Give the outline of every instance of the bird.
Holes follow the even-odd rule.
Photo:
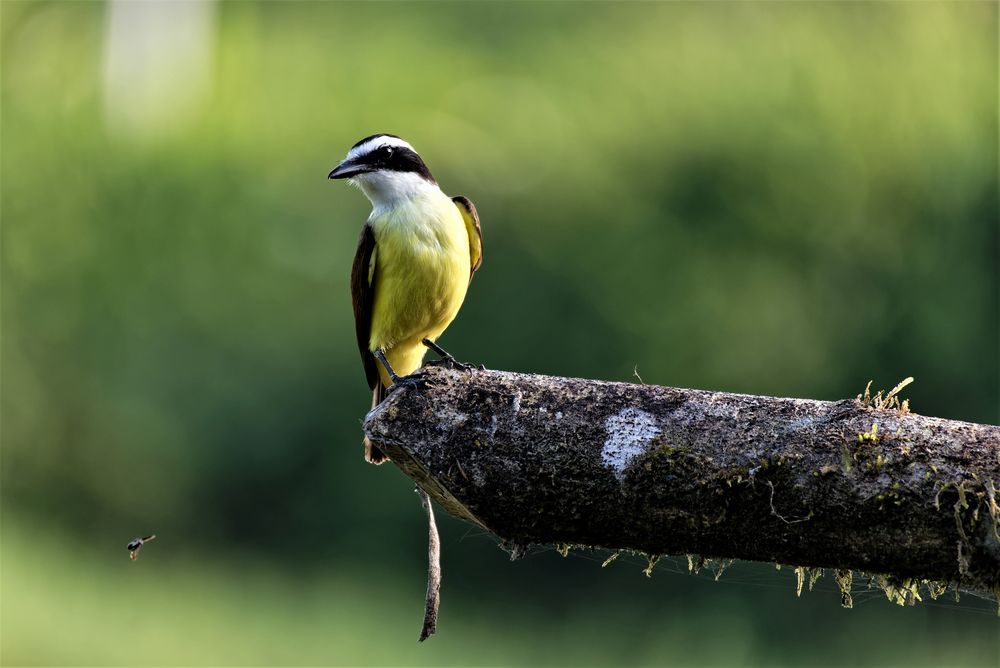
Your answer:
[[[156,535],[154,534],[143,537],[138,537],[132,540],[127,544],[130,560],[135,561],[138,557],[139,551],[143,545],[155,539]]]
[[[454,359],[435,343],[459,312],[472,278],[483,262],[483,245],[481,225],[475,205],[465,196],[450,197],[443,192],[424,161],[411,144],[396,135],[381,133],[368,136],[355,143],[341,162],[329,173],[328,179],[344,179],[361,190],[373,207],[361,231],[351,270],[351,288],[357,342],[374,407],[384,400],[391,388],[407,384],[405,378],[421,368],[428,347],[454,365]],[[388,457],[364,437],[365,461],[382,465]]]

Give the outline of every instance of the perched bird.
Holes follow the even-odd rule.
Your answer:
[[[440,354],[451,358],[434,343],[452,321],[462,304],[472,277],[481,264],[483,252],[481,227],[476,210],[469,198],[445,196],[417,151],[407,142],[395,135],[377,134],[359,140],[329,175],[329,179],[346,179],[361,189],[374,207],[361,232],[351,274],[351,285],[357,340],[368,383],[373,392],[372,407],[383,401],[390,387],[421,367],[428,346]],[[365,457],[370,463],[381,464],[387,457],[365,438]]]

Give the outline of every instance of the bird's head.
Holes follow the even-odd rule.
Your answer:
[[[396,135],[386,134],[376,134],[364,138],[352,146],[347,155],[329,174],[329,179],[349,179],[350,183],[357,185],[374,205],[384,204],[397,199],[410,196],[428,188],[437,189],[437,184],[423,160],[410,144]]]

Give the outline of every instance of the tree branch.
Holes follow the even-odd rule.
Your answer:
[[[431,366],[424,371],[428,387],[396,390],[365,419],[366,435],[448,512],[490,530],[516,549],[532,543],[578,545],[661,554],[691,554],[886,574],[903,588],[924,580],[949,582],[995,596],[1000,588],[1000,522],[996,488],[1000,486],[1000,427],[919,416],[898,408],[880,409],[856,400],[833,402],[777,398],[488,371],[463,372]]]

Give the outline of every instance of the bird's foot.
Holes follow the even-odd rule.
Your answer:
[[[392,384],[387,389],[387,393],[390,394],[401,388],[409,387],[415,389],[421,389],[426,387],[430,384],[425,373],[419,370],[403,378],[394,374],[391,377]]]
[[[390,394],[394,391],[402,387],[411,387],[415,389],[419,389],[425,387],[429,384],[425,374],[419,370],[404,377],[398,376],[386,358],[384,353],[381,349],[373,351],[373,355],[383,366],[392,383],[387,389],[387,394]]]
[[[441,357],[437,360],[424,363],[427,366],[439,366],[444,368],[461,370],[459,371],[485,370],[484,365],[476,365],[459,362],[449,353],[432,341],[428,339],[423,339],[422,343]]]
[[[443,356],[436,360],[425,362],[425,366],[436,367],[441,367],[451,369],[456,369],[462,371],[471,371],[478,368],[481,370],[485,368],[483,367],[459,362],[451,355]]]

